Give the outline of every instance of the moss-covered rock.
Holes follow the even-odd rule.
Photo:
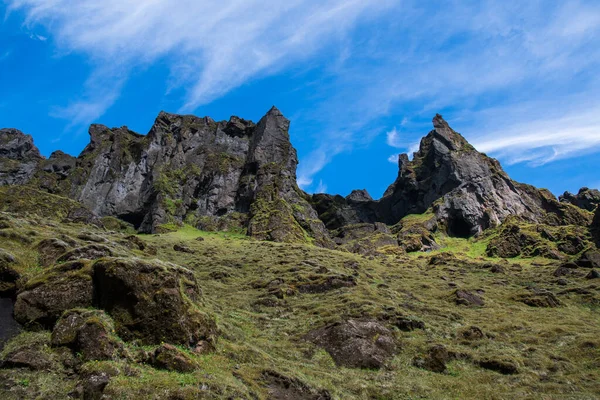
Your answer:
[[[92,306],[93,290],[91,275],[91,270],[88,264],[80,262],[74,262],[52,268],[28,281],[18,294],[14,309],[15,320],[26,326],[33,327],[39,326],[51,328],[64,311],[75,308],[83,308]]]
[[[145,344],[157,344],[164,342],[193,346],[201,340],[214,341],[216,337],[216,329],[214,320],[201,310],[201,290],[193,273],[187,269],[171,264],[156,261],[148,261],[132,258],[110,258],[97,261],[93,267],[93,277],[96,306],[105,310],[112,316],[119,336],[126,340],[138,340]]]
[[[65,312],[57,322],[52,332],[51,342],[52,346],[66,346],[70,348],[80,356],[83,362],[95,360],[111,360],[116,359],[123,354],[124,349],[122,344],[116,336],[112,320],[103,311],[97,310],[75,309]]]

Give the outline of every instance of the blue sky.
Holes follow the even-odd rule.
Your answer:
[[[413,151],[420,138],[430,130],[432,116],[438,111],[477,148],[499,159],[513,179],[551,189],[556,194],[583,186],[600,187],[599,167],[600,133],[600,1],[503,1],[321,0],[223,0],[219,2],[200,0],[0,0],[0,107],[0,127],[15,127],[32,135],[44,156],[59,148],[76,156],[88,142],[87,126],[93,122],[147,132],[160,110],[226,119],[232,114],[256,121],[274,104],[292,121],[291,136],[300,158],[299,183],[306,191],[348,194],[353,188],[366,188],[377,199],[397,175],[396,154]]]

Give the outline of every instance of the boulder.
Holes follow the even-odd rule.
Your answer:
[[[413,361],[413,365],[419,368],[425,369],[434,372],[441,373],[445,372],[447,368],[445,364],[452,359],[451,355],[448,351],[445,346],[441,345],[434,345],[429,349],[427,354],[423,357],[416,357]]]
[[[203,340],[212,342],[216,334],[216,327],[213,319],[200,310],[201,291],[195,276],[190,270],[175,265],[156,261],[148,261],[132,258],[110,258],[97,261],[93,267],[93,278],[96,306],[107,311],[113,318],[119,336],[126,340],[138,340],[144,344],[159,344],[163,342],[192,346]]]
[[[584,252],[579,258],[576,262],[577,265],[583,268],[600,268],[600,251],[591,249]]]
[[[53,265],[57,261],[60,256],[68,251],[72,247],[60,239],[52,238],[50,239],[43,239],[36,245],[36,249],[39,254],[39,261],[41,266],[47,267]]]
[[[587,279],[600,279],[600,272],[599,272],[596,270],[592,270],[584,277]]]
[[[529,306],[534,307],[550,308],[559,307],[561,304],[557,297],[551,292],[547,291],[534,291],[533,293],[523,294],[516,297],[516,300],[521,302]]]
[[[518,367],[515,361],[507,359],[503,359],[486,358],[476,362],[482,368],[494,371],[506,375],[511,375],[519,373]]]
[[[163,344],[152,352],[148,362],[154,367],[160,369],[164,369],[170,371],[174,371],[182,373],[187,373],[192,372],[198,368],[198,366],[191,357],[181,350],[174,346],[169,344]]]
[[[351,319],[322,327],[306,334],[305,339],[325,349],[331,356],[337,365],[345,367],[379,369],[391,358],[395,355],[397,348],[395,338],[390,330],[377,321],[371,320],[357,320]]]
[[[474,306],[482,306],[485,304],[483,298],[478,295],[468,291],[462,290],[457,290],[454,292],[455,302],[457,305]]]
[[[92,306],[93,289],[89,266],[85,263],[75,262],[53,268],[27,282],[26,286],[18,293],[14,308],[15,319],[20,323],[27,326],[41,326],[47,328],[51,328],[64,311],[75,308],[84,308]]]
[[[104,245],[96,244],[91,244],[86,246],[85,246],[74,249],[64,254],[56,260],[59,262],[65,262],[78,260],[83,259],[94,260],[99,259],[105,257],[113,256],[114,252],[108,247]]]
[[[75,309],[65,312],[57,322],[52,332],[51,342],[52,346],[66,346],[72,349],[76,353],[80,354],[83,361],[100,360],[113,360],[118,358],[123,352],[123,346],[116,336],[112,321],[103,311],[97,310]]]
[[[305,383],[298,379],[286,376],[271,370],[262,372],[262,377],[266,384],[269,392],[269,400],[329,400],[334,399],[326,389],[316,389],[309,386]]]

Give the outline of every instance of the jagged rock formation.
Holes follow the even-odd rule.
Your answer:
[[[33,138],[29,135],[24,135],[21,131],[14,129],[0,129],[0,185],[21,184],[28,182],[34,173],[36,168],[42,157],[33,143]]]
[[[216,122],[208,117],[202,118],[160,113],[148,135],[140,135],[124,127],[110,129],[101,125],[92,125],[89,130],[91,142],[76,159],[62,152],[55,152],[47,161],[40,156],[31,138],[15,130],[2,130],[0,152],[4,167],[0,172],[0,184],[32,184],[50,192],[76,199],[98,215],[116,216],[132,224],[142,232],[155,232],[164,224],[186,222],[202,226],[212,219],[226,220],[226,224],[248,229],[249,234],[260,239],[283,241],[313,241],[324,246],[331,246],[326,230],[296,183],[297,155],[289,140],[289,122],[274,106],[257,124],[235,117],[227,121]]]
[[[468,237],[499,224],[510,215],[519,215],[532,219],[541,218],[543,213],[537,194],[526,190],[522,185],[512,181],[502,169],[498,161],[478,152],[438,114],[433,120],[434,128],[421,142],[419,151],[415,153],[412,162],[405,153],[399,157],[399,174],[397,180],[386,191],[379,207],[385,222],[394,223],[407,214],[419,214],[433,206],[437,219],[445,225],[449,235]]]
[[[585,209],[589,211],[594,211],[600,202],[600,191],[596,189],[590,189],[586,187],[582,187],[576,195],[566,191],[563,195],[559,196],[559,201],[569,203],[581,208]]]
[[[52,193],[75,199],[99,216],[115,216],[134,225],[140,232],[157,232],[185,222],[203,229],[241,229],[257,239],[285,242],[310,242],[327,247],[342,245],[376,234],[378,238],[365,248],[396,244],[412,249],[428,249],[436,246],[426,231],[442,230],[453,236],[470,237],[499,224],[512,214],[528,221],[553,225],[589,225],[592,216],[569,202],[588,209],[600,198],[595,191],[583,190],[576,196],[564,195],[561,203],[549,192],[512,181],[497,161],[477,151],[438,114],[433,120],[434,128],[422,141],[412,161],[405,153],[399,156],[399,175],[380,200],[373,200],[366,190],[356,190],[346,197],[321,194],[310,196],[300,190],[296,182],[297,155],[289,139],[289,121],[274,106],[257,124],[237,117],[217,122],[208,117],[183,116],[161,112],[147,135],[140,135],[124,127],[110,129],[101,125],[90,126],[90,143],[76,159],[57,150],[47,160],[40,156],[31,138],[15,130],[0,130],[0,185],[26,183]],[[421,214],[427,211],[434,217],[423,224],[400,225],[391,232],[382,224],[395,225],[408,214]],[[349,248],[364,252],[365,243],[350,243]]]

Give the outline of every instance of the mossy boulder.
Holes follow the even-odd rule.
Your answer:
[[[201,290],[193,273],[188,269],[156,260],[149,261],[133,258],[108,258],[97,261],[93,267],[93,280],[96,306],[107,311],[113,318],[119,336],[126,340],[138,340],[144,344],[158,344],[162,342],[192,346],[203,340],[213,342],[216,336],[215,321],[200,309]]]
[[[192,372],[198,368],[198,366],[190,356],[183,351],[170,344],[163,344],[155,349],[150,356],[148,362],[156,368],[183,373],[187,373]]]
[[[310,332],[305,336],[307,340],[326,350],[331,356],[337,365],[346,367],[359,368],[379,369],[396,353],[397,349],[396,341],[391,331],[379,322],[374,320],[355,320],[348,320],[328,325]]]
[[[17,296],[14,309],[15,319],[20,323],[30,327],[41,326],[47,328],[51,328],[64,311],[75,308],[83,308],[92,306],[93,290],[89,264],[82,262],[73,262],[57,266],[28,281],[25,287],[21,289]]]
[[[123,354],[124,349],[122,344],[116,336],[112,320],[103,311],[97,310],[76,309],[65,312],[57,322],[52,332],[51,343],[53,347],[66,346],[70,348],[75,352],[81,355],[82,361],[103,360],[112,360],[116,359]]]
[[[95,260],[104,257],[114,256],[113,250],[108,247],[104,245],[98,244],[91,244],[86,246],[85,246],[74,249],[64,254],[56,260],[59,262],[65,262],[78,260],[82,259]]]
[[[39,254],[38,258],[41,266],[47,267],[53,265],[61,255],[65,253],[71,249],[70,245],[59,239],[53,238],[48,239],[44,239],[36,245],[36,249]]]

